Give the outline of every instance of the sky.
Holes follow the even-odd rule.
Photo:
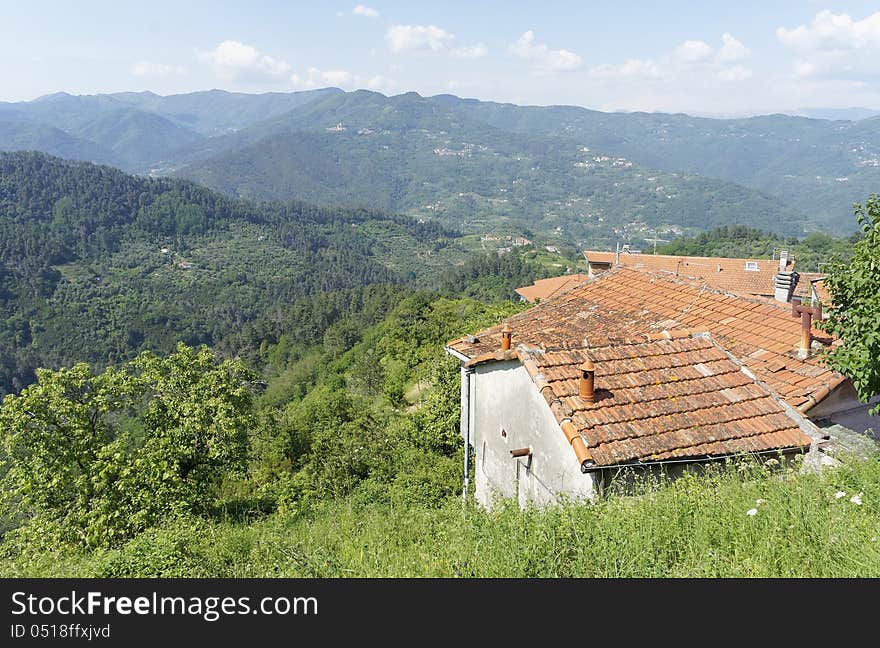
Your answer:
[[[413,90],[423,95],[445,94],[532,105],[571,104],[600,110],[657,111],[715,115],[758,114],[808,108],[880,107],[880,2],[779,0],[728,2],[598,0],[525,2],[476,1],[340,2],[157,0],[136,3],[125,0],[29,1],[0,0],[0,101],[21,101],[60,91],[81,94],[148,90],[164,95],[216,88],[242,92],[291,91],[333,86],[347,90],[366,88],[392,95]]]

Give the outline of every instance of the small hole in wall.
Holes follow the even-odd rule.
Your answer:
[[[507,431],[503,428],[501,428],[500,433],[500,434],[502,438],[505,443],[508,443],[509,440]]]

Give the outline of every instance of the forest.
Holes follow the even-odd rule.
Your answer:
[[[376,211],[317,207],[297,202],[252,203],[222,196],[186,181],[132,177],[112,169],[31,153],[0,154],[2,356],[4,400],[0,412],[0,576],[731,576],[880,576],[880,458],[848,458],[838,470],[815,474],[744,459],[674,483],[642,481],[642,498],[610,490],[594,506],[561,505],[542,512],[503,506],[489,513],[462,501],[463,454],[459,434],[459,365],[442,348],[446,341],[524,309],[512,290],[552,272],[531,247],[510,254],[467,254],[454,230]],[[803,254],[832,255],[876,243],[875,224],[850,241],[811,237],[797,241],[743,228],[717,230],[677,243],[686,253],[756,250],[782,242]],[[858,265],[860,281],[875,282],[868,266]]]

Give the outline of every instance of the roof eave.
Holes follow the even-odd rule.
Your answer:
[[[810,449],[811,443],[798,446],[791,446],[783,448],[773,448],[756,451],[733,453],[718,455],[704,455],[663,460],[645,461],[635,460],[613,464],[599,464],[595,463],[589,464],[585,462],[581,465],[581,469],[584,473],[610,469],[637,468],[643,468],[673,464],[694,463],[705,463],[727,459],[732,459],[751,456],[797,452],[804,452]]]

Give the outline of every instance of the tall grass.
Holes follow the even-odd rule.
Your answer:
[[[373,497],[377,485],[307,512],[279,513],[247,525],[190,518],[176,520],[142,534],[121,548],[97,553],[18,551],[9,539],[0,548],[6,553],[0,571],[5,576],[432,577],[880,577],[880,459],[864,459],[851,458],[819,475],[789,469],[769,470],[757,464],[740,464],[684,477],[672,482],[645,482],[640,496],[611,494],[592,505],[562,504],[543,510],[520,510],[508,501],[487,513],[450,496],[434,506],[415,503],[403,494]]]

